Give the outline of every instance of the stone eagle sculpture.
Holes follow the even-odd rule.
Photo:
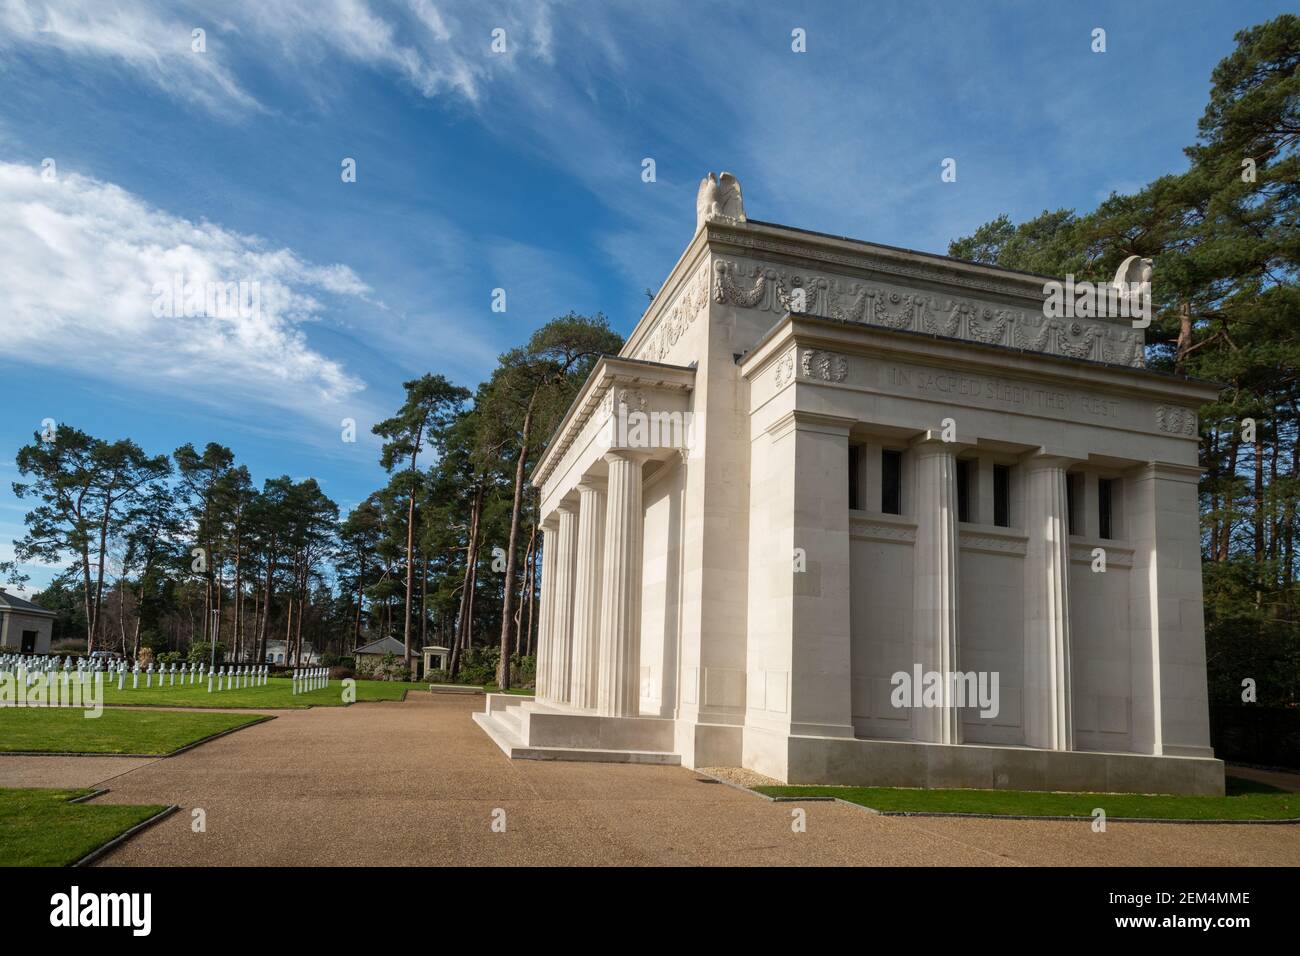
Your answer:
[[[697,195],[697,232],[708,219],[727,219],[735,221],[746,221],[740,184],[734,175],[728,172],[723,172],[717,176],[711,172],[701,181]]]
[[[1128,296],[1141,283],[1142,287],[1149,290],[1153,272],[1153,259],[1132,255],[1123,260],[1112,281],[1112,286],[1117,289],[1121,296]]]

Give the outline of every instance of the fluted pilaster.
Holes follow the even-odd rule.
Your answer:
[[[936,708],[916,707],[914,723],[919,740],[952,745],[961,741],[961,712],[954,704],[952,674],[958,669],[958,550],[956,460],[953,445],[937,440],[926,440],[915,445],[915,508],[917,526],[914,553],[914,658],[928,672],[937,672],[942,678],[941,706]],[[919,697],[921,688],[913,688],[913,693]]]
[[[1029,459],[1023,467],[1027,544],[1025,564],[1025,666],[1024,715],[1025,743],[1029,746],[1055,750],[1073,749],[1068,575],[1069,559],[1066,459],[1042,457]]]
[[[642,461],[636,454],[613,452],[606,456],[609,468],[602,581],[598,713],[608,716],[635,716],[639,713],[640,635],[643,523],[642,498]]]
[[[546,700],[549,687],[549,670],[551,659],[550,638],[554,601],[554,581],[555,551],[557,547],[557,525],[549,521],[543,524],[541,582],[538,615],[538,633],[535,664],[535,695],[540,700]]]
[[[577,709],[592,710],[596,709],[599,693],[600,632],[601,623],[602,577],[606,512],[606,495],[603,487],[585,481],[578,486],[580,498],[577,531],[577,557],[574,593],[573,632],[570,703]]]
[[[566,703],[570,700],[571,655],[573,628],[573,603],[577,548],[577,531],[578,517],[573,508],[564,506],[557,509],[558,519],[554,596],[555,606],[551,621],[550,643],[551,649],[551,665],[549,670],[547,700],[556,703]]]

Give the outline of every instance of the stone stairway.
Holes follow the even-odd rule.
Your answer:
[[[486,711],[471,715],[475,721],[508,757],[515,759],[557,760],[667,765],[681,765],[681,756],[673,752],[674,728],[672,720],[645,717],[617,718],[565,712],[537,702],[534,698],[505,694],[488,694]]]

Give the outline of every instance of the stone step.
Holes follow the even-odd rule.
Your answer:
[[[472,717],[505,754],[512,759],[524,759],[664,765],[678,766],[682,762],[679,754],[665,752],[636,750],[603,750],[562,747],[531,747],[519,738],[518,732],[501,719],[502,714],[473,713]]]
[[[505,710],[493,715],[500,723],[512,731],[515,736],[522,738],[522,725],[520,717],[520,709],[516,706],[510,706]]]

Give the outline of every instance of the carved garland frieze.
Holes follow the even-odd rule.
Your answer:
[[[637,358],[650,361],[662,361],[671,349],[695,320],[702,309],[707,305],[709,293],[709,266],[703,263],[670,307],[662,314],[653,331],[637,353]]]
[[[905,266],[893,260],[861,254],[840,254],[793,243],[756,237],[750,234],[718,229],[712,238],[739,248],[787,255],[879,273],[933,281],[1001,294],[1026,298],[1027,294],[1024,288],[1007,283],[981,280],[965,276],[956,276],[931,268]]]
[[[714,263],[713,300],[720,304],[780,313],[793,312],[897,329],[922,332],[1045,353],[1139,367],[1143,366],[1143,339],[1140,330],[1051,318],[1017,309],[996,308],[960,299],[939,300],[933,296],[878,287],[867,283],[800,272],[785,272],[765,264],[744,265],[720,259]]]
[[[873,303],[871,314],[873,323],[892,329],[915,329],[921,311],[928,309],[925,297],[895,292],[886,294],[879,290],[865,289],[863,295],[871,298]]]
[[[624,406],[633,411],[644,411],[648,405],[648,401],[641,391],[618,387],[611,387],[601,399],[601,409],[603,413],[613,414],[619,406]]]
[[[819,350],[804,350],[801,357],[801,373],[806,378],[813,378],[829,382],[843,382],[847,375],[847,360],[845,356],[835,353]]]
[[[1091,325],[1086,326],[1076,321],[1056,323],[1058,350],[1063,354],[1075,358],[1092,358],[1094,345],[1099,335],[1104,331],[1101,326]]]
[[[1159,430],[1172,434],[1178,434],[1188,436],[1196,436],[1198,432],[1197,423],[1197,416],[1195,411],[1184,407],[1160,405],[1155,409],[1155,418],[1156,426]]]
[[[794,379],[794,352],[789,352],[776,361],[774,376],[774,383],[776,388],[779,389]]]

